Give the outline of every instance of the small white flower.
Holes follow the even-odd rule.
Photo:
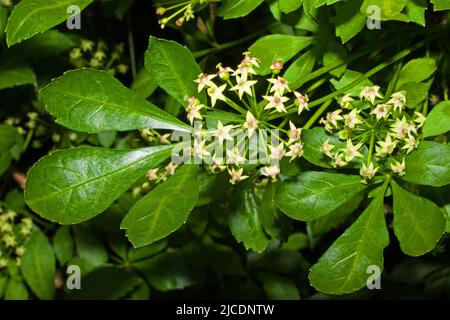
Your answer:
[[[326,131],[331,132],[333,131],[333,125],[327,120],[325,119],[327,118],[321,118],[319,121],[319,123],[324,125]]]
[[[389,135],[387,135],[385,141],[379,141],[377,142],[379,146],[376,146],[376,155],[379,157],[383,157],[389,154],[392,154],[395,149],[397,145],[397,142],[392,140],[391,136]]]
[[[244,58],[241,63],[246,64],[250,64],[256,67],[259,67],[259,59],[255,58],[250,56],[250,53],[251,52],[247,51],[243,53],[244,57]]]
[[[355,100],[349,95],[351,94],[346,94],[340,99],[339,103],[342,108],[347,109],[351,109],[353,108],[352,103]]]
[[[357,124],[361,123],[361,121],[358,117],[358,113],[359,113],[358,109],[353,109],[351,112],[343,116],[345,125],[350,128],[354,128]]]
[[[250,176],[247,176],[243,175],[243,168],[238,169],[232,168],[234,169],[229,169],[228,172],[230,176],[230,183],[234,185],[235,183],[243,180],[248,178]]]
[[[285,156],[284,144],[282,143],[278,144],[280,145],[275,146],[269,145],[270,153],[270,158],[275,160],[279,160]]]
[[[213,155],[212,160],[212,164],[211,164],[213,171],[221,171],[225,169],[226,168],[226,164],[225,166],[222,158],[216,158],[216,155]]]
[[[405,117],[401,118],[403,119],[396,119],[395,123],[391,125],[390,130],[393,134],[394,137],[401,140],[404,139],[409,132],[410,130],[410,126],[407,122]]]
[[[390,99],[387,103],[393,106],[394,111],[396,111],[398,108],[401,113],[406,103],[406,92],[404,91],[399,91],[401,92],[396,92],[392,94]]]
[[[218,74],[221,79],[228,80],[229,76],[230,72],[231,73],[235,71],[229,67],[223,67],[221,63],[219,63],[216,67],[218,70],[217,74]]]
[[[304,109],[309,110],[309,98],[306,94],[304,95],[296,91],[294,91],[294,94],[296,98],[294,102],[294,103],[298,108],[298,115],[300,115],[303,111]]]
[[[342,154],[336,153],[336,155],[334,157],[334,166],[337,167],[342,167],[347,165],[349,163],[344,160],[344,155]]]
[[[201,92],[207,85],[208,87],[212,84],[214,84],[211,80],[217,76],[214,74],[210,75],[203,73],[201,73],[196,80],[193,81],[197,83],[198,83],[198,92]]]
[[[269,92],[274,92],[279,94],[280,95],[284,95],[282,94],[286,91],[290,91],[290,90],[288,86],[288,81],[285,79],[279,76],[275,79],[268,79],[266,80],[272,84],[272,86]]]
[[[345,161],[349,162],[353,160],[354,157],[363,157],[363,155],[358,151],[361,147],[361,144],[353,145],[352,141],[351,139],[347,139],[347,142],[346,147],[343,151],[345,159]]]
[[[385,104],[378,104],[371,112],[371,114],[375,114],[376,115],[376,119],[379,120],[382,118],[384,118],[384,119],[388,116],[389,112],[389,106]]]
[[[373,178],[378,170],[378,166],[377,168],[374,168],[374,166],[372,162],[368,165],[370,166],[366,166],[366,164],[362,164],[364,165],[360,168],[360,175],[362,176],[363,180],[364,184],[365,183]]]
[[[280,168],[276,165],[272,165],[270,166],[266,166],[260,169],[261,173],[261,174],[267,177],[271,178],[272,182],[276,182],[277,180],[277,176],[280,172]]]
[[[416,148],[417,148],[419,143],[414,136],[410,135],[408,135],[408,137],[403,140],[405,143],[405,144],[402,148],[402,149],[407,151],[407,155],[408,154],[414,150]]]
[[[246,117],[246,121],[243,126],[248,130],[248,136],[251,137],[256,129],[258,128],[258,121],[253,115],[250,111],[247,111]]]
[[[217,138],[219,139],[219,144],[222,145],[224,140],[227,140],[232,141],[233,139],[230,134],[230,132],[233,128],[233,126],[231,125],[223,126],[223,125],[219,119],[216,130],[213,131],[213,135]]]
[[[334,147],[336,146],[329,143],[330,139],[327,139],[321,146],[321,152],[324,154],[329,157],[333,157],[331,153],[332,149],[336,148]]]
[[[290,145],[289,148],[290,149],[286,154],[286,156],[291,157],[290,160],[290,162],[294,160],[295,158],[300,157],[303,155],[303,143],[297,142],[297,143]]]
[[[270,68],[274,74],[279,74],[282,69],[283,69],[283,64],[281,60],[279,59],[278,59],[271,63],[271,65]]]
[[[246,93],[251,96],[252,92],[251,87],[258,82],[255,80],[247,80],[247,77],[245,76],[240,77],[239,75],[236,75],[236,85],[229,90],[234,91],[238,91],[239,98],[242,99],[243,94]]]
[[[365,99],[363,100],[370,101],[373,105],[374,103],[376,98],[383,98],[383,97],[380,92],[379,93],[380,87],[378,86],[366,86],[361,90],[360,95],[360,99]]]
[[[200,159],[204,159],[206,157],[210,155],[211,154],[207,151],[205,146],[206,140],[204,140],[200,141],[196,139],[195,138],[193,147],[191,149],[191,155]]]
[[[415,113],[416,117],[414,120],[414,122],[418,124],[418,128],[422,127],[424,124],[426,120],[426,117],[421,113],[416,111]]]
[[[242,155],[241,157],[239,150],[236,148],[235,148],[232,150],[227,149],[226,152],[227,161],[225,162],[228,164],[233,164],[237,165],[245,163],[245,159],[246,160]]]
[[[401,163],[394,160],[393,161],[390,166],[392,171],[400,176],[403,176],[405,173],[405,160],[403,159]]]
[[[202,120],[202,116],[200,112],[200,110],[205,106],[201,104],[192,104],[194,105],[190,105],[186,110],[187,114],[188,121],[189,120],[191,125],[193,124],[193,120],[196,119]]]
[[[290,120],[289,123],[290,129],[288,133],[289,133],[289,140],[288,144],[290,144],[300,139],[301,134],[302,130],[302,129],[297,128]]]
[[[288,101],[289,99],[286,97],[281,96],[277,93],[275,93],[274,96],[263,96],[263,98],[268,101],[269,101],[267,105],[266,105],[264,109],[270,109],[274,108],[279,112],[283,112],[287,113],[287,111],[284,106],[284,103]]]
[[[150,181],[157,180],[158,178],[158,173],[157,175],[159,168],[154,168],[156,169],[150,169],[147,173],[146,175],[147,177]]]
[[[327,113],[326,117],[326,121],[327,121],[335,127],[337,128],[338,126],[338,121],[343,120],[343,118],[340,114],[342,111],[343,110],[339,109],[332,112]]]
[[[207,90],[207,92],[211,100],[211,104],[213,108],[214,107],[217,101],[217,100],[226,101],[226,97],[223,94],[224,89],[225,91],[226,85],[226,84],[221,85],[223,86],[218,87],[214,84],[212,82],[210,86]]]

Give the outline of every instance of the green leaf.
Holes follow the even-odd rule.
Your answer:
[[[318,290],[327,294],[333,294],[338,295],[351,293],[365,286],[368,278],[367,268],[372,265],[378,266],[382,271],[383,267],[383,250],[389,243],[389,235],[384,216],[384,193],[386,189],[385,184],[366,209],[359,217],[331,246],[322,256],[316,264],[310,270],[309,278],[312,286]]]
[[[425,0],[407,0],[406,9],[406,14],[410,21],[412,21],[420,25],[425,26],[425,12],[427,8],[427,1]]]
[[[25,192],[25,198],[28,205],[36,212],[46,219],[63,224],[74,224],[87,220],[104,211],[130,187],[135,181],[141,177],[150,169],[158,165],[170,156],[172,146],[161,146],[159,147],[151,147],[135,150],[109,150],[101,148],[87,147],[58,151],[39,160],[29,171]]]
[[[419,146],[418,149],[414,151],[406,157],[405,161],[406,167],[406,173],[402,178],[402,179],[412,183],[437,187],[446,185],[450,183],[450,145],[439,144],[434,142],[422,141]]]
[[[67,72],[61,77],[56,79],[42,90],[41,94],[48,110],[55,118],[57,122],[70,129],[83,132],[94,133],[111,130],[124,131],[145,128],[165,129],[185,131],[191,131],[190,127],[152,104],[133,91],[124,86],[108,72],[91,69],[82,69]]]
[[[144,274],[148,282],[155,288],[160,291],[166,291],[186,288],[194,284],[199,275],[191,267],[189,263],[191,261],[192,257],[187,256],[187,252],[176,248],[175,250],[163,253],[149,259],[134,264],[134,266]]]
[[[304,145],[304,158],[313,164],[319,166],[326,168],[332,168],[330,159],[321,152],[320,149],[323,143],[330,139],[329,143],[337,146],[341,145],[344,146],[344,144],[340,141],[338,137],[328,135],[323,127],[318,127],[311,129],[304,129],[302,132],[302,141]]]
[[[411,82],[406,82],[401,85],[397,90],[406,92],[406,106],[411,109],[414,108],[427,99],[429,90],[429,85],[425,83]]]
[[[67,226],[61,226],[56,232],[53,238],[53,248],[57,259],[60,265],[64,265],[73,257],[74,251],[74,242],[70,233],[70,228]]]
[[[8,282],[8,276],[3,274],[0,274],[0,299],[2,298],[6,290],[6,289]],[[1,11],[1,7],[0,9]]]
[[[303,79],[312,72],[316,59],[316,54],[313,50],[309,50],[304,53],[290,65],[284,74],[284,78],[289,82],[290,89],[297,88]]]
[[[4,125],[0,124],[0,176],[8,169],[13,159],[19,160],[20,152],[22,150],[23,138],[19,133],[16,128],[8,125]]]
[[[398,89],[403,83],[410,82],[421,82],[429,78],[437,69],[435,60],[432,58],[421,58],[415,59],[409,61],[402,69],[399,75],[396,86]]]
[[[270,183],[266,187],[263,195],[261,200],[260,209],[260,213],[261,223],[264,231],[273,239],[281,239],[283,236],[283,231],[286,227],[286,223],[285,219],[289,219],[281,213],[276,206],[275,202],[276,188],[277,185]]]
[[[332,212],[325,216],[316,220],[308,222],[307,226],[308,234],[315,239],[338,227],[340,225],[349,217],[349,215],[357,209],[361,203],[364,197],[364,193],[361,193],[356,196],[351,201],[344,204],[339,207]]]
[[[342,43],[346,43],[362,30],[366,25],[367,17],[361,13],[359,9],[362,3],[362,0],[353,0],[344,2],[335,6],[337,13],[333,20],[336,26],[336,35],[341,39]]]
[[[237,18],[245,16],[251,12],[259,6],[264,0],[223,0],[221,6],[217,10],[217,15],[224,18],[224,19],[228,19]]]
[[[27,300],[29,296],[27,289],[25,285],[22,281],[23,280],[18,280],[12,277],[11,277],[8,282],[5,292],[4,299],[7,300]]]
[[[427,199],[411,193],[403,189],[393,180],[391,184],[393,192],[393,207],[394,219],[393,223],[394,231],[403,252],[411,256],[420,256],[430,251],[434,248],[444,232],[446,221],[439,207],[431,201]]]
[[[178,229],[185,223],[197,200],[199,193],[199,189],[197,179],[198,165],[182,165],[170,178],[136,202],[125,217],[121,224],[121,228],[126,230],[126,235],[135,248],[150,244],[165,237]]]
[[[380,10],[380,15],[381,13],[380,19],[384,21],[385,20],[390,20],[409,21],[408,17],[404,14],[402,12],[406,5],[407,0],[364,0],[364,1],[360,9],[361,12],[366,15],[369,16],[374,13],[368,8],[372,6],[377,6]]]
[[[73,228],[77,254],[79,258],[80,258],[87,262],[91,266],[95,268],[100,266],[105,265],[108,259],[108,255],[105,248],[100,240],[96,236],[92,229],[89,228],[84,225],[77,225],[73,227]],[[87,273],[83,269],[82,272]]]
[[[229,219],[229,226],[233,235],[238,242],[242,242],[247,250],[250,249],[258,253],[263,252],[269,243],[269,241],[266,236],[262,227],[261,206],[262,195],[252,186],[247,183],[241,187],[245,189],[235,192],[241,196],[239,196],[240,200],[238,207],[230,212]]]
[[[44,3],[40,0],[23,0],[15,6],[8,20],[6,30],[8,47],[10,46],[43,32],[55,26],[68,19],[73,13],[67,13],[68,6],[77,5],[82,10],[90,4],[94,0],[48,0]]]
[[[22,63],[10,62],[0,66],[0,89],[12,88],[17,86],[26,85],[30,85],[37,86],[36,77],[34,71],[28,66]]]
[[[272,273],[264,273],[259,276],[263,284],[263,287],[268,300],[300,300],[300,295],[298,290],[294,283],[288,278],[284,276],[279,275]]]
[[[68,299],[99,300],[116,300],[124,297],[140,284],[144,281],[131,270],[117,267],[106,267],[104,268],[96,269],[83,278],[81,290],[73,290],[68,294]]]
[[[18,45],[8,50],[11,55],[18,56],[24,59],[39,59],[58,56],[71,48],[76,47],[76,42],[69,35],[56,30],[49,30],[30,39],[25,41]]]
[[[286,14],[296,10],[301,6],[303,1],[301,0],[278,0],[278,3],[281,11]]]
[[[260,67],[256,70],[259,74],[264,75],[271,73],[270,65],[276,60],[279,59],[284,63],[285,63],[299,52],[312,44],[314,40],[312,37],[274,34],[272,35],[264,36],[256,41],[249,49],[252,55],[260,60]]]
[[[435,11],[444,10],[450,10],[450,0],[432,0],[430,1],[434,4],[433,8]]]
[[[139,71],[139,72],[136,78],[133,82],[131,86],[131,89],[136,92],[144,98],[147,98],[157,89],[158,85],[150,72],[149,72],[144,68]]]
[[[4,36],[4,31],[6,26],[8,15],[8,11],[6,7],[0,6],[0,40],[2,40]]]
[[[197,85],[194,81],[201,72],[200,68],[189,49],[173,41],[150,37],[148,50],[145,54],[145,67],[158,86],[164,90],[182,105],[186,105],[186,99],[192,96],[198,97],[201,101],[205,101],[205,92],[198,93],[197,89]]]
[[[438,136],[439,135],[444,134],[450,130],[450,101],[444,101],[433,107],[433,108],[428,115],[423,128],[423,133],[424,137]]]
[[[100,145],[106,148],[108,148],[112,146],[114,142],[117,137],[117,132],[115,131],[102,131],[104,132],[99,132],[97,135]]]
[[[24,246],[25,252],[21,259],[21,265],[20,265],[22,274],[29,286],[38,297],[42,299],[54,299],[54,281],[56,273],[55,266],[55,259],[53,250],[45,235],[40,230],[35,230],[29,237]]]
[[[315,220],[332,212],[342,205],[352,200],[355,196],[367,187],[360,182],[360,176],[322,172],[311,172],[313,171],[300,174],[283,182],[278,188],[275,200],[279,208],[290,217],[297,220],[306,221]]]
[[[359,72],[350,70],[346,70],[343,76],[338,80],[333,79],[331,80],[330,81],[336,90],[339,90],[343,88],[357,80],[359,78],[363,76],[363,74]],[[351,89],[345,92],[345,93],[355,97],[359,96],[361,89],[365,86],[370,86],[374,84],[368,79],[367,79],[355,85],[352,89]]]

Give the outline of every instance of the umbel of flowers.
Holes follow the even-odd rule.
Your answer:
[[[414,112],[406,108],[406,95],[405,91],[395,92],[386,99],[381,94],[379,86],[367,86],[362,88],[358,100],[353,99],[350,95],[343,96],[340,100],[340,108],[327,114],[320,121],[328,132],[336,135],[346,143],[341,147],[330,142],[331,138],[326,140],[321,147],[321,151],[325,157],[329,158],[334,167],[344,167],[355,161],[360,163],[360,174],[364,183],[370,182],[377,173],[393,173],[401,176],[405,174],[405,156],[418,147],[422,127],[426,119],[424,115],[419,112]],[[368,153],[363,156],[363,150]]]
[[[216,66],[217,72],[213,74],[201,73],[195,81],[198,86],[198,92],[207,91],[208,103],[202,103],[196,96],[188,97],[186,112],[187,118],[194,127],[194,138],[193,145],[189,147],[189,156],[206,163],[211,172],[228,171],[232,185],[247,178],[246,169],[256,169],[259,173],[275,182],[280,172],[279,162],[286,156],[291,161],[303,155],[303,144],[301,140],[301,129],[287,119],[277,126],[269,121],[270,115],[287,113],[287,109],[297,108],[299,114],[308,109],[308,97],[298,92],[290,90],[288,81],[278,75],[283,67],[281,61],[274,61],[271,66],[272,73],[269,79],[258,79],[255,69],[259,67],[259,60],[251,56],[249,52],[244,52],[242,62],[234,69],[220,64]],[[233,111],[233,116],[226,119],[216,119],[215,125],[205,125],[205,120],[214,120],[207,111],[214,111],[219,105]],[[258,91],[262,92],[259,96]]]
[[[0,205],[0,271],[5,268],[11,265],[20,265],[21,257],[25,253],[24,243],[31,231],[33,224],[31,218],[26,218],[11,210],[4,211],[4,210]]]
[[[175,21],[175,24],[180,27],[183,23],[195,18],[195,11],[200,9],[204,6],[210,3],[215,2],[220,2],[220,0],[189,0],[185,1],[165,1],[162,3],[156,5],[156,14],[161,17],[158,22],[163,30],[167,24],[172,21]]]

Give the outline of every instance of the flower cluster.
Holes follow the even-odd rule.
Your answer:
[[[12,5],[12,1],[10,0],[1,0],[1,5],[5,7],[8,7]]]
[[[5,268],[12,264],[20,265],[20,260],[25,251],[24,247],[24,243],[31,231],[33,226],[31,218],[26,218],[11,210],[4,211],[4,209],[0,206],[0,270]]]
[[[308,108],[308,97],[296,91],[292,92],[289,87],[288,81],[278,75],[283,67],[282,62],[278,60],[273,62],[271,66],[272,73],[269,79],[261,81],[256,78],[256,70],[259,66],[259,60],[251,56],[249,52],[244,52],[244,57],[240,64],[234,69],[218,64],[216,73],[212,74],[201,73],[196,80],[199,94],[206,90],[209,102],[201,101],[199,97],[194,96],[187,99],[186,115],[188,120],[194,127],[193,144],[184,150],[191,157],[206,164],[212,173],[227,170],[232,184],[248,178],[244,171],[252,165],[257,167],[263,165],[259,170],[260,174],[275,182],[280,172],[279,161],[286,156],[291,161],[303,155],[303,144],[301,140],[301,129],[286,118],[281,124],[277,125],[270,123],[270,117],[277,114],[285,114],[289,111],[297,110],[298,115]],[[219,105],[229,108],[224,118],[220,116],[222,111],[215,111]],[[257,95],[258,89],[265,89],[261,95]],[[228,112],[231,108],[234,112]],[[206,125],[207,129],[202,128]],[[288,128],[284,129],[285,124]]]
[[[365,86],[360,92],[359,101],[347,94],[339,100],[341,108],[328,113],[320,121],[328,132],[337,135],[339,139],[346,142],[331,143],[331,138],[326,140],[321,147],[321,151],[332,163],[336,167],[342,167],[346,166],[355,159],[359,159],[361,163],[360,172],[364,182],[370,181],[381,168],[399,175],[405,175],[405,164],[404,157],[418,147],[419,142],[420,130],[426,119],[424,115],[418,112],[410,113],[406,107],[406,93],[402,91],[393,93],[389,98],[384,99],[379,86]]]
[[[183,23],[195,18],[195,11],[208,4],[212,2],[217,2],[221,0],[189,0],[185,1],[181,0],[182,1],[167,1],[162,4],[156,4],[156,14],[161,17],[158,22],[163,30],[167,24],[172,21],[175,21],[175,24],[179,27],[183,25]]]
[[[114,46],[113,50],[109,49],[107,44],[103,41],[99,41],[97,44],[90,40],[86,39],[82,39],[79,47],[74,48],[70,53],[70,60],[73,65],[78,68],[85,67],[91,67],[93,68],[107,71],[114,75],[117,74],[127,74],[129,67],[124,61],[123,55],[124,49],[124,44],[122,43]]]

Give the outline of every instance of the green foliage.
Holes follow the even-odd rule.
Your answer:
[[[448,298],[448,234],[450,230],[450,112],[449,95],[448,0],[159,0],[155,1],[23,0],[0,4],[0,227],[0,299],[60,299],[260,299],[284,300],[345,298]],[[251,156],[247,143],[263,134],[259,130],[276,130],[276,140],[258,144],[259,157],[256,162],[228,163],[229,158]],[[66,9],[75,4],[82,10],[82,30],[68,30],[64,24],[71,15]],[[78,266],[81,271],[81,290],[68,290],[71,277],[68,266]],[[367,290],[374,268],[380,271],[382,290]],[[201,162],[179,164],[172,155],[182,152]],[[244,148],[227,149],[230,140],[244,144]],[[381,23],[381,29],[371,30],[370,22]],[[380,8],[380,22],[374,15]],[[222,159],[216,150],[226,151]],[[154,4],[156,13],[147,11]]]
[[[163,184],[154,189],[134,204],[122,222],[121,228],[126,230],[127,237],[135,247],[141,247],[152,243],[165,237],[179,228],[185,223],[198,198],[199,190],[196,175],[198,171],[198,166],[194,165],[184,165],[172,176]],[[172,200],[176,198],[176,203]]]
[[[23,0],[14,9],[9,18],[6,28],[7,40],[8,46],[11,46],[22,41],[47,30],[64,21],[73,14],[67,12],[67,8],[72,5],[76,5],[82,10],[92,2],[92,0],[50,0],[44,5],[38,0]]]
[[[56,119],[60,123],[71,129],[79,131],[93,133],[111,130],[122,131],[145,128],[188,130],[184,124],[158,108],[124,86],[108,73],[89,69],[83,69],[75,71],[70,71],[61,77],[55,80],[40,92],[48,110]]]
[[[309,276],[312,285],[317,289],[325,293],[332,294],[346,294],[351,293],[361,288],[366,284],[367,278],[366,269],[371,265],[378,266],[381,270],[383,266],[383,250],[389,243],[389,236],[384,217],[384,208],[383,204],[384,194],[386,188],[386,184],[377,192],[377,196],[372,200],[370,204],[360,216],[332,245],[311,269]]]
[[[305,221],[310,221],[318,219],[330,213],[339,207],[350,201],[352,198],[365,189],[358,176],[320,172],[305,172],[290,180],[285,181],[277,190],[276,203],[283,212],[294,219]]]
[[[45,235],[36,229],[30,236],[25,245],[25,253],[21,259],[21,270],[24,278],[29,286],[38,297],[42,299],[53,299],[54,297],[55,260],[53,250]]]
[[[158,165],[169,157],[171,150],[170,146],[152,147],[136,150],[109,150],[100,148],[84,147],[60,151],[43,158],[34,166],[30,169],[25,196],[27,203],[34,211],[38,212],[46,219],[64,224],[72,224],[87,220],[105,210],[129,188],[134,182],[145,174],[147,169]]]

